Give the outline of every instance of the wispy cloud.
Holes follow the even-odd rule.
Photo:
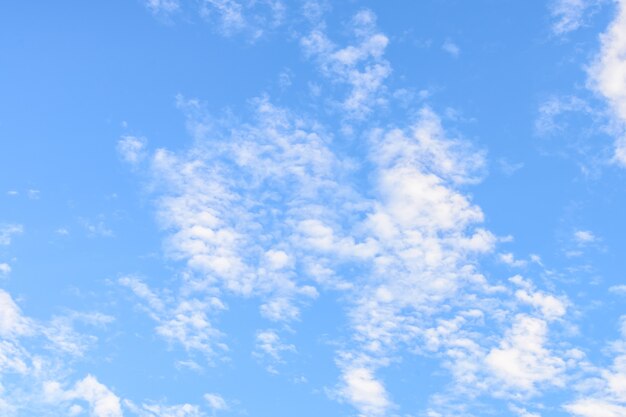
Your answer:
[[[23,233],[23,226],[18,224],[0,224],[0,245],[6,246],[11,244],[13,236]]]
[[[202,0],[198,1],[184,0],[145,0],[145,5],[148,10],[157,17],[164,18],[171,22],[175,16],[197,16],[216,28],[216,32],[224,36],[229,37],[239,34],[244,34],[249,40],[255,40],[263,36],[267,31],[271,31],[283,24],[287,11],[287,5],[282,0],[261,0],[257,1],[237,0]]]
[[[124,277],[119,279],[118,283],[128,288],[143,301],[142,305],[150,316],[158,324],[155,328],[156,333],[170,343],[181,345],[190,355],[199,352],[204,356],[206,362],[210,363],[216,354],[227,351],[227,347],[222,341],[222,333],[214,327],[210,318],[226,307],[217,297],[212,296],[184,297],[176,298],[160,296],[139,279],[135,277]]]
[[[306,54],[316,60],[323,74],[331,79],[348,85],[349,91],[339,106],[349,118],[362,119],[372,112],[374,108],[385,105],[386,101],[384,81],[391,73],[391,67],[389,63],[383,56],[389,40],[385,35],[376,29],[376,16],[367,9],[356,14],[352,22],[353,31],[356,44],[344,47],[339,47],[328,38],[322,28],[317,28],[300,40]]]
[[[146,155],[145,150],[147,142],[145,138],[132,136],[124,136],[118,141],[117,148],[118,152],[125,161],[132,164],[136,164],[142,161]]]
[[[597,5],[600,1],[596,0],[551,0],[550,11],[553,19],[552,26],[553,33],[559,36],[565,35],[578,29],[584,25],[586,21],[586,15],[592,7]]]
[[[461,51],[459,46],[451,40],[447,39],[442,45],[442,50],[451,56],[455,58],[459,56]]]

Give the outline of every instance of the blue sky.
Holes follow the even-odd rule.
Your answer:
[[[273,416],[446,417],[450,416],[615,417],[626,416],[626,261],[624,257],[626,153],[626,0],[460,1],[341,2],[269,0],[135,0],[129,1],[6,3],[0,9],[0,414],[8,416],[179,417],[220,416]]]

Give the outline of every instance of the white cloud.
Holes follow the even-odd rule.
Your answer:
[[[53,381],[48,381],[44,383],[44,395],[48,402],[55,403],[60,403],[78,400],[84,401],[88,403],[90,410],[90,414],[94,417],[122,417],[123,415],[119,398],[107,387],[101,383],[93,375],[87,375],[84,379],[77,381],[71,389],[64,390],[59,382]]]
[[[153,14],[158,15],[167,15],[175,12],[179,10],[180,5],[178,0],[145,0],[145,5]]]
[[[620,295],[626,295],[626,286],[625,284],[621,284],[619,285],[615,285],[610,287],[609,290],[611,292]]]
[[[14,301],[10,294],[3,290],[0,290],[0,336],[7,338],[12,338],[29,334],[34,331],[34,325],[31,320],[23,316],[20,309]]]
[[[147,285],[137,278],[131,277],[123,277],[118,282],[122,285],[129,288],[146,303],[145,307],[151,318],[157,322],[156,333],[171,343],[177,343],[190,353],[199,352],[205,355],[206,359],[210,359],[219,351],[227,350],[226,346],[221,342],[222,333],[214,327],[210,320],[210,316],[226,308],[217,297],[205,296],[201,298],[187,297],[181,297],[177,300],[170,298],[161,297],[151,290]]]
[[[564,408],[575,416],[586,417],[609,417],[626,415],[626,316],[620,316],[620,327],[621,339],[609,344],[607,351],[614,354],[612,363],[605,367],[591,367],[591,373],[580,385],[579,394],[577,399],[565,405]]]
[[[526,266],[527,262],[528,261],[517,259],[515,258],[514,254],[509,252],[510,253],[503,253],[499,254],[499,260],[504,263],[512,267],[522,267]]]
[[[519,417],[541,417],[541,415],[537,413],[531,412],[524,408],[515,406],[516,405],[512,405],[509,407],[511,411],[515,412]]]
[[[28,190],[27,191],[27,195],[29,199],[35,200],[39,199],[40,195],[40,191],[36,189],[30,189]]]
[[[284,23],[287,6],[282,0],[260,0],[256,1],[228,0],[146,0],[146,6],[154,15],[169,18],[180,12],[185,12],[184,16],[189,17],[191,13],[195,13],[217,30],[221,35],[229,37],[238,34],[244,34],[253,41],[264,35],[268,31],[280,26]]]
[[[351,167],[340,162],[333,152],[328,138],[321,125],[274,106],[265,99],[255,101],[253,122],[213,128],[223,122],[207,119],[198,101],[179,99],[179,105],[189,113],[188,127],[196,142],[188,152],[174,153],[160,148],[149,158],[152,176],[163,192],[157,200],[161,225],[169,234],[165,248],[172,258],[186,261],[190,277],[181,287],[181,298],[173,304],[132,279],[120,281],[146,300],[150,315],[158,322],[157,333],[188,348],[211,353],[216,339],[204,306],[195,296],[207,292],[226,291],[239,296],[260,298],[260,312],[271,320],[289,321],[298,318],[300,306],[317,295],[314,283],[350,291],[352,302],[349,311],[355,347],[338,355],[343,378],[336,394],[353,404],[364,416],[384,413],[391,405],[382,381],[373,376],[402,343],[416,343],[420,333],[446,304],[467,289],[493,291],[475,268],[474,257],[493,250],[497,238],[479,226],[484,214],[457,187],[480,181],[485,168],[484,154],[461,139],[449,138],[436,114],[426,107],[420,111],[418,120],[409,128],[372,131],[366,144],[372,169],[370,198],[365,199],[350,186],[337,183],[350,172]],[[280,363],[284,353],[296,348],[281,341],[276,330],[258,332],[255,354]],[[343,285],[339,269],[356,264],[364,277],[362,283]],[[361,50],[344,49],[335,59],[348,63],[359,60]],[[368,391],[378,397],[366,398]]]
[[[506,176],[511,176],[523,168],[525,164],[523,162],[515,163],[511,162],[506,159],[502,158],[501,158],[497,161],[498,163],[499,168]]]
[[[60,228],[59,228],[55,231],[58,235],[63,236],[68,236],[70,233],[68,229],[66,228],[62,227]]]
[[[146,150],[147,140],[144,138],[132,136],[124,136],[117,142],[117,150],[121,157],[127,162],[131,164],[136,164],[141,162],[146,156]]]
[[[329,204],[342,193],[333,177],[340,164],[328,148],[327,138],[317,125],[272,105],[265,98],[255,101],[254,123],[217,131],[211,131],[211,122],[196,116],[190,117],[189,126],[197,141],[197,146],[187,154],[175,154],[159,149],[152,158],[152,174],[166,191],[158,200],[160,223],[170,232],[165,248],[171,257],[187,261],[189,269],[204,276],[204,285],[212,288],[219,287],[236,295],[260,297],[264,301],[263,314],[274,320],[293,320],[299,316],[298,304],[317,295],[310,285],[296,285],[294,271],[296,254],[303,249],[296,246],[295,235],[298,225],[312,215],[329,214],[329,219],[333,219],[332,206],[322,207],[320,200]],[[181,107],[202,114],[195,101],[182,101]]]
[[[285,352],[295,352],[295,346],[291,344],[282,343],[278,334],[275,330],[265,330],[257,332],[255,347],[256,345],[255,354],[260,357],[267,356],[273,361],[278,363],[282,363],[282,354]]]
[[[428,107],[422,108],[408,127],[387,126],[364,132],[362,165],[339,158],[336,140],[317,122],[273,105],[267,98],[253,100],[252,116],[243,121],[215,120],[204,113],[201,102],[181,98],[177,101],[187,116],[187,126],[195,142],[188,151],[175,152],[160,148],[147,156],[149,173],[155,189],[159,223],[167,235],[165,249],[168,256],[185,264],[178,292],[155,292],[136,279],[124,278],[119,281],[143,299],[160,335],[187,348],[212,354],[220,334],[211,324],[211,301],[218,305],[224,295],[257,298],[261,315],[271,321],[296,322],[303,307],[326,288],[341,289],[350,330],[335,359],[341,372],[334,396],[353,405],[361,417],[389,415],[394,406],[380,370],[407,351],[441,357],[459,392],[524,398],[545,386],[562,386],[568,365],[566,356],[549,338],[548,325],[561,323],[568,309],[566,300],[539,290],[520,277],[514,290],[482,275],[477,267],[481,256],[493,253],[498,239],[483,227],[484,214],[464,187],[480,182],[485,174],[485,153],[445,130],[438,115]],[[300,41],[304,49],[317,63],[323,74],[348,90],[339,103],[347,118],[362,119],[387,103],[385,82],[392,70],[383,56],[389,39],[375,28],[375,15],[365,10],[352,19],[355,43],[342,48],[328,39],[322,23]],[[257,331],[254,355],[279,363],[296,347],[283,341],[275,329]],[[520,261],[505,253],[502,261],[521,266]]]
[[[217,411],[223,411],[229,409],[228,403],[224,399],[222,396],[216,393],[206,393],[203,397],[207,402],[212,410]]]
[[[511,282],[521,288],[515,291],[515,297],[521,303],[530,305],[536,308],[543,318],[549,321],[555,320],[565,316],[567,309],[567,300],[560,299],[554,296],[541,291],[536,290],[531,282],[525,279],[519,275],[515,275],[508,280]]]
[[[582,399],[566,405],[565,410],[576,416],[585,417],[622,417],[626,415],[626,407],[618,405],[606,400],[589,398],[587,399]]]
[[[75,398],[85,400],[90,406],[91,413],[95,417],[121,417],[122,413],[119,398],[110,390],[104,385],[99,382],[95,377],[89,375],[83,379],[77,382],[72,390],[65,394],[71,398]]]
[[[18,224],[0,224],[0,245],[6,246],[11,244],[12,238],[15,235],[21,234],[23,231],[23,227]]]
[[[86,232],[88,237],[92,238],[97,237],[101,237],[110,238],[115,236],[114,232],[107,226],[103,220],[93,221],[89,219],[83,218],[79,220]]]
[[[206,415],[201,411],[199,406],[185,403],[187,404],[168,405],[146,404],[142,405],[143,409],[138,413],[142,416],[149,417],[203,417]]]
[[[597,241],[597,237],[590,231],[586,230],[576,230],[574,233],[574,239],[577,244],[582,245],[586,245]]]
[[[384,80],[391,74],[391,67],[388,61],[383,58],[384,51],[389,41],[387,37],[376,30],[376,16],[367,9],[356,14],[351,25],[358,44],[340,48],[331,41],[321,29],[314,29],[309,35],[301,39],[301,43],[307,55],[314,57],[317,61],[323,74],[335,82],[339,81],[348,85],[350,90],[347,96],[339,105],[349,118],[362,119],[372,112],[375,108],[386,104]]]
[[[547,330],[546,322],[540,319],[521,314],[516,316],[512,327],[508,332],[498,348],[491,349],[485,360],[488,367],[499,380],[504,387],[512,387],[528,393],[533,393],[537,387],[537,384],[546,383],[552,385],[560,386],[564,383],[563,376],[566,366],[565,362],[545,347]]]
[[[442,50],[450,55],[455,58],[459,56],[460,54],[460,50],[459,46],[452,41],[450,40],[446,40],[442,45]]]
[[[380,416],[385,415],[391,404],[386,391],[382,383],[375,378],[371,370],[364,367],[357,367],[344,370],[342,375],[343,385],[340,389],[340,394],[354,405],[359,411],[361,416]]]
[[[614,123],[613,130],[616,136],[613,162],[626,167],[626,57],[626,10],[626,0],[616,0],[617,14],[605,32],[600,36],[601,44],[600,50],[594,61],[588,70],[590,87],[607,101],[613,116]]]
[[[78,357],[83,356],[87,350],[97,342],[97,336],[82,334],[75,330],[75,323],[77,322],[93,326],[102,326],[114,321],[113,317],[99,313],[93,313],[89,314],[83,313],[72,313],[67,315],[54,317],[48,322],[40,326],[40,331],[51,343],[50,347],[59,351],[65,353]]]
[[[599,2],[596,0],[553,0],[550,9],[553,18],[552,31],[557,35],[564,35],[580,28],[585,22],[585,14],[590,8]]]
[[[11,266],[7,263],[0,263],[0,276],[5,276],[10,274],[11,270]]]
[[[584,100],[575,96],[551,96],[541,103],[538,111],[539,115],[535,121],[535,131],[538,135],[545,136],[549,136],[562,133],[567,126],[567,120],[563,117],[570,113],[576,113],[591,114],[592,110],[589,104]]]

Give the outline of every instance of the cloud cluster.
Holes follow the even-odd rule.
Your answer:
[[[586,355],[563,340],[556,344],[552,331],[567,323],[568,298],[539,288],[529,277],[515,276],[507,280],[481,273],[480,260],[495,255],[498,238],[484,226],[484,214],[467,189],[485,177],[486,154],[445,128],[435,109],[423,105],[409,121],[359,124],[391,100],[386,83],[393,71],[384,54],[390,39],[377,29],[375,15],[365,9],[351,19],[351,40],[346,47],[331,40],[313,7],[308,14],[315,27],[299,40],[304,52],[329,83],[330,99],[339,121],[355,123],[358,150],[348,156],[344,134],[333,134],[333,122],[275,105],[266,95],[251,101],[251,113],[241,120],[219,120],[208,115],[198,100],[178,97],[178,104],[186,116],[193,143],[187,150],[148,149],[146,140],[123,136],[117,146],[123,158],[149,175],[167,256],[183,265],[180,286],[173,295],[154,291],[136,278],[122,278],[119,282],[133,291],[156,324],[157,335],[210,359],[228,336],[215,329],[213,317],[225,309],[225,296],[258,300],[259,312],[273,326],[256,331],[254,355],[275,365],[284,361],[287,352],[297,354],[297,346],[285,341],[280,329],[300,321],[302,309],[317,298],[339,291],[347,315],[345,336],[338,342],[335,360],[340,374],[331,395],[352,405],[361,417],[389,416],[396,406],[383,377],[383,368],[409,354],[439,361],[448,372],[448,385],[432,399],[430,415],[472,415],[470,403],[478,397],[494,398],[519,416],[537,416],[532,400],[548,390],[565,389]],[[607,98],[619,117],[619,105],[622,11],[603,39],[603,51],[590,73],[597,90]],[[587,103],[575,97],[552,98],[543,105],[536,129],[547,134],[559,129],[554,119],[565,112],[590,110]],[[571,413],[580,414],[594,401],[603,401],[618,410],[622,406],[615,388],[621,380],[621,359],[602,375],[607,387],[601,394],[565,405]],[[562,0],[554,5],[555,32],[562,35],[581,26],[588,2]],[[205,1],[233,30],[243,24],[243,6],[233,1]],[[542,264],[536,255],[527,262],[508,252],[499,254],[500,262],[519,269]],[[580,246],[597,240],[591,231],[577,230],[573,237]],[[450,41],[444,48],[455,57],[459,52]],[[226,407],[221,400],[211,397],[214,410]]]

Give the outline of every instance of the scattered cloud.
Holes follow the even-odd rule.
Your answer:
[[[145,0],[145,4],[148,9],[151,12],[156,15],[164,15],[166,16],[172,13],[177,12],[180,8],[180,4],[178,0]]]
[[[609,291],[615,294],[620,295],[626,295],[626,285],[624,284],[619,284],[621,285],[616,285],[609,287]]]
[[[560,134],[565,130],[568,125],[565,116],[569,114],[576,113],[591,114],[592,110],[591,106],[584,100],[575,96],[551,96],[540,104],[538,117],[535,121],[535,132],[541,136],[551,136],[556,134]]]
[[[0,224],[0,244],[5,246],[10,245],[12,240],[13,236],[23,233],[23,229],[22,225],[16,224]]]
[[[563,36],[578,29],[584,25],[586,20],[587,15],[590,9],[598,4],[599,0],[552,0],[550,7],[550,12],[553,18],[552,27],[553,33],[558,36]]]
[[[143,301],[142,305],[151,318],[157,323],[155,330],[157,334],[170,343],[180,344],[190,355],[197,351],[205,356],[205,360],[210,361],[219,352],[227,352],[227,347],[222,341],[222,333],[216,329],[211,322],[210,318],[218,312],[225,309],[225,305],[216,296],[192,297],[181,297],[177,299],[169,297],[160,296],[139,279],[135,277],[123,277],[118,280],[119,284],[130,289],[135,295]]]
[[[523,162],[519,162],[517,163],[511,162],[503,158],[499,158],[497,162],[498,162],[498,166],[501,171],[507,176],[511,176],[523,168],[524,168],[524,164]]]
[[[523,267],[527,265],[527,261],[518,259],[516,259],[513,253],[502,253],[498,256],[500,261],[512,267]]]
[[[206,401],[211,409],[214,411],[224,411],[230,408],[224,398],[220,395],[216,393],[206,393],[203,397]]]
[[[442,45],[442,50],[451,56],[455,58],[457,58],[460,54],[460,49],[458,45],[452,41],[448,39]]]
[[[574,233],[574,239],[577,244],[581,245],[585,245],[596,242],[598,239],[591,231],[585,230],[576,230]]]
[[[34,189],[28,189],[27,191],[27,195],[29,199],[34,200],[38,200],[40,197],[40,190]]]
[[[56,229],[55,233],[61,236],[68,236],[70,233],[68,229],[64,227],[59,227],[61,228]]]
[[[146,149],[147,141],[145,138],[132,136],[124,136],[117,142],[117,150],[121,157],[127,162],[131,164],[136,164],[140,162],[145,158],[146,154]]]
[[[348,85],[349,90],[344,100],[338,106],[344,111],[347,117],[355,119],[362,119],[372,112],[375,107],[384,106],[387,102],[384,81],[391,73],[391,67],[388,61],[383,58],[389,39],[376,29],[376,16],[368,10],[363,10],[355,15],[351,25],[357,44],[344,47],[339,47],[329,39],[321,28],[314,29],[311,33],[301,39],[301,44],[306,54],[316,61],[323,75],[331,79],[336,83],[340,82]]]
[[[623,416],[626,410],[626,316],[621,316],[621,339],[609,345],[609,351],[614,355],[612,364],[604,368],[594,368],[592,374],[581,384],[582,388],[577,399],[564,405],[564,409],[575,416],[586,417],[604,417]]]
[[[83,218],[79,220],[86,232],[88,237],[92,238],[96,237],[100,237],[111,238],[115,236],[114,232],[107,226],[103,220],[98,220],[95,222],[89,219]]]
[[[275,330],[268,330],[259,331],[256,336],[255,351],[255,356],[262,358],[267,358],[274,363],[283,363],[282,354],[285,352],[295,352],[296,350],[295,346],[291,344],[282,343],[278,334]],[[273,367],[269,368],[273,370]]]

